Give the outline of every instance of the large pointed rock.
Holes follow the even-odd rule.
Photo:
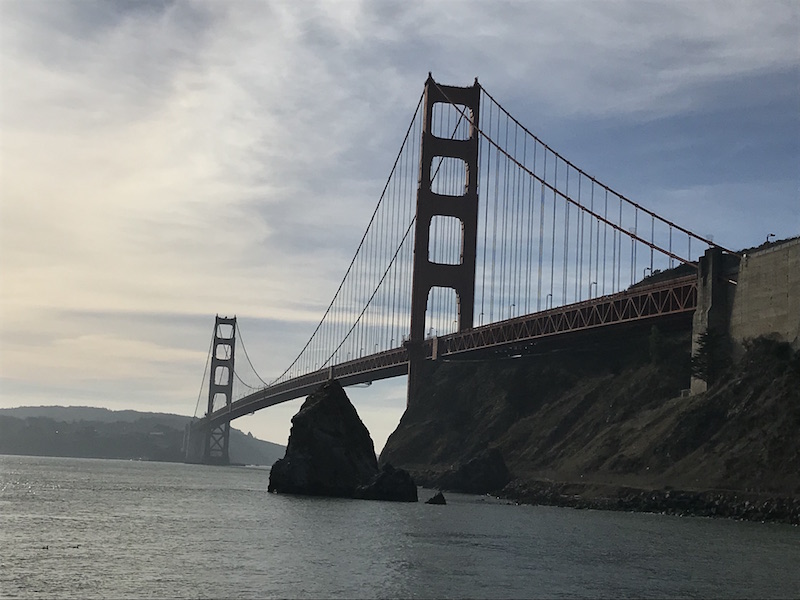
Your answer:
[[[270,492],[343,497],[352,497],[357,487],[369,483],[378,472],[377,460],[370,435],[339,383],[333,380],[324,384],[308,397],[297,414],[292,419],[292,426],[285,456],[272,466],[268,488]]]

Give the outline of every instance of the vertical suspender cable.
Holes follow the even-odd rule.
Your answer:
[[[550,286],[550,296],[551,308],[554,304],[554,299],[553,295],[554,291],[554,267],[555,263],[556,221],[556,210],[557,200],[556,189],[558,185],[558,160],[557,156],[555,160],[554,171],[553,198],[553,216],[552,233],[551,265]]]
[[[494,307],[495,285],[496,253],[498,217],[497,217],[499,202],[499,181],[500,153],[498,150],[495,154],[495,182],[494,197],[492,202],[493,208],[493,226],[492,249],[492,255],[490,293],[489,323],[494,321]],[[499,133],[499,110],[497,127]]]
[[[526,289],[526,313],[530,313],[532,300],[531,296],[532,290],[532,265],[533,243],[533,222],[535,214],[535,180],[529,180],[529,188],[528,201],[529,211],[527,241],[527,245],[528,251],[526,265],[526,278],[527,282]],[[537,148],[538,144],[534,140],[533,153],[533,167],[532,169],[535,173],[536,167]]]
[[[539,237],[538,260],[537,306],[537,311],[540,309],[542,287],[543,265],[544,237],[545,202],[545,187],[540,181],[540,220]],[[546,177],[547,171],[547,148],[544,149],[543,170],[543,181]]]
[[[581,286],[583,274],[583,259],[584,237],[583,223],[584,221],[584,211],[578,211],[576,223],[576,231],[578,242],[578,249],[576,249],[576,264],[574,301],[580,301],[582,296],[581,292],[582,290]],[[581,206],[582,176],[579,170],[578,175],[578,186],[577,201]]]
[[[607,254],[607,237],[608,225],[604,223],[603,257],[603,296],[606,292],[606,276]],[[607,222],[608,204],[608,189],[605,189],[605,195],[604,218]],[[612,279],[613,277],[613,270],[612,272]]]
[[[486,268],[488,229],[488,217],[489,195],[487,190],[483,195],[484,213],[484,234],[483,249],[482,272],[481,295],[481,308],[479,325],[484,325],[485,305]],[[488,144],[484,153],[487,157],[487,167],[485,180],[486,182],[486,190],[490,189],[489,182],[491,158],[491,150],[492,146]],[[489,120],[491,124],[491,103],[489,109]],[[481,114],[486,114],[483,105],[481,109]],[[481,102],[484,102],[484,94],[481,92]],[[484,145],[479,144],[479,152]]]
[[[562,258],[562,306],[569,303],[567,296],[568,291],[568,274],[569,254],[570,238],[569,240],[570,210],[570,204],[565,202],[565,223],[564,246],[564,252]],[[565,182],[565,195],[569,198],[569,183],[570,167],[567,163]]]

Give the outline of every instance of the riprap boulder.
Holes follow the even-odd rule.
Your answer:
[[[480,494],[500,490],[510,481],[511,477],[500,451],[496,448],[490,448],[482,451],[467,461],[456,465],[448,471],[442,474],[436,483],[437,487],[447,490],[467,493]]]
[[[359,487],[355,490],[354,497],[361,499],[389,501],[418,502],[417,487],[409,473],[402,469],[395,469],[389,464],[385,464],[380,472],[376,474],[369,484]]]

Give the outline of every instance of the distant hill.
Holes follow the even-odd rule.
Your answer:
[[[115,411],[102,408],[84,407],[41,406],[0,409],[0,454],[19,454],[41,456],[136,459],[182,462],[182,447],[185,425],[191,421],[190,417],[172,414],[140,412],[131,410]],[[257,439],[232,427],[230,442],[230,458],[232,463],[262,465],[271,465],[285,454],[285,446]]]

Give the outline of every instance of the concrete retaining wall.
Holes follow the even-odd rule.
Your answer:
[[[800,238],[785,243],[744,255],[739,266],[738,282],[734,295],[730,318],[729,332],[735,346],[739,346],[743,340],[760,336],[771,336],[792,343],[794,347],[800,347]]]

